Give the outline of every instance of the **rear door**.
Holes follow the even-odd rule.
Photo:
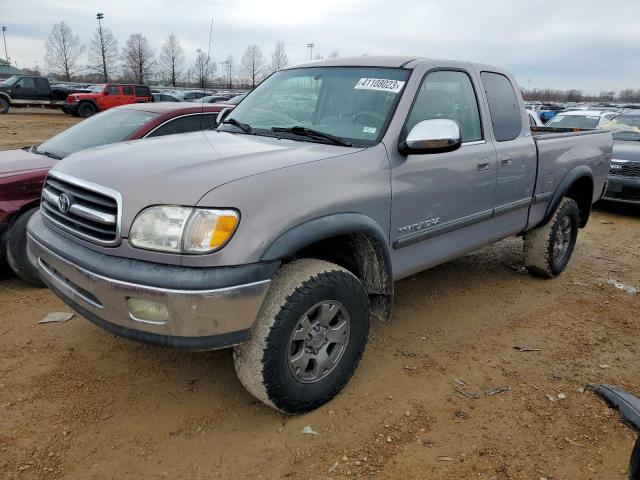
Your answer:
[[[486,244],[489,236],[489,226],[494,206],[496,174],[496,156],[492,141],[484,133],[477,81],[469,70],[460,68],[430,70],[425,74],[403,128],[406,133],[420,121],[430,119],[452,119],[460,125],[463,144],[457,151],[442,153],[407,155],[392,168],[392,210],[391,241],[393,248],[394,266],[399,276],[405,276],[455,257],[466,251]]]
[[[135,91],[133,85],[124,85],[119,87],[122,89],[122,95],[120,99],[119,105],[135,103]]]
[[[537,152],[520,95],[514,82],[504,73],[493,71],[480,71],[480,77],[486,96],[486,100],[490,116],[497,157],[496,205],[490,233],[492,240],[498,239],[521,232],[527,224],[529,208],[531,204],[537,170]]]
[[[35,86],[35,93],[34,97],[41,101],[48,101],[52,99],[50,87],[48,80],[45,78],[34,78]]]

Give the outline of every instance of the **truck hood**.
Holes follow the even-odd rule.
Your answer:
[[[634,141],[615,141],[613,147],[613,154],[612,158],[621,160],[638,161],[640,162],[640,142]]]
[[[19,149],[0,152],[0,178],[18,175],[32,171],[43,170],[49,170],[57,161],[44,155],[40,155]]]
[[[53,170],[116,190],[122,195],[123,201],[122,233],[126,235],[130,224],[139,211],[148,206],[159,204],[173,204],[193,206],[207,193],[218,186],[241,178],[291,166],[357,152],[361,149],[251,135],[212,131],[167,136],[114,144],[78,152],[57,163]],[[233,205],[218,205],[226,208]]]

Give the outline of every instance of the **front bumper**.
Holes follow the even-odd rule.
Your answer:
[[[202,268],[179,267],[108,256],[71,242],[44,224],[40,214],[35,214],[28,227],[28,241],[29,249],[44,281],[66,304],[97,325],[117,335],[147,343],[194,350],[208,350],[230,346],[247,340],[269,285],[271,277],[277,268],[277,263],[250,265],[240,267]],[[131,298],[152,301],[164,305],[169,313],[165,321],[141,320],[132,314],[127,301]]]
[[[603,200],[634,204],[640,204],[640,177],[628,177],[612,175],[609,175],[607,179],[607,188],[602,199]]]

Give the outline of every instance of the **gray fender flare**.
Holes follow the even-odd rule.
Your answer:
[[[261,261],[279,260],[291,256],[301,249],[316,242],[340,235],[359,234],[366,234],[372,237],[381,247],[385,261],[384,267],[389,278],[393,278],[388,238],[378,223],[368,216],[360,213],[339,213],[313,219],[298,225],[279,235],[264,251],[261,257]]]
[[[592,186],[594,185],[593,174],[592,170],[587,165],[579,165],[571,170],[565,175],[556,188],[547,206],[544,218],[540,223],[540,225],[544,225],[550,220],[562,199],[575,182],[583,178],[588,178],[591,182]],[[587,213],[590,213],[591,207],[591,198],[589,204],[589,209]],[[591,197],[592,199],[593,193],[592,191]]]

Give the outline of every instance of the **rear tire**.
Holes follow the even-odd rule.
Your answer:
[[[370,308],[367,294],[359,279],[342,267],[325,261],[306,259],[284,265],[274,278],[252,331],[250,341],[234,348],[234,363],[240,381],[251,394],[268,405],[288,414],[303,413],[314,409],[330,400],[342,390],[356,369],[367,342],[370,322]]]
[[[9,112],[10,107],[10,103],[6,100],[4,98],[0,98],[0,114],[5,114]]]
[[[19,278],[37,287],[44,287],[37,268],[34,263],[30,258],[27,245],[27,224],[32,215],[40,209],[37,207],[29,210],[18,217],[6,234],[6,260],[10,267]]]
[[[548,278],[555,278],[564,271],[570,260],[576,243],[580,220],[579,208],[575,200],[565,197],[561,201],[550,221],[546,224],[525,233],[524,238],[525,266],[531,274]]]
[[[631,456],[629,470],[629,480],[640,480],[640,435],[637,439]]]
[[[82,102],[78,107],[78,112],[79,116],[83,118],[87,118],[93,115],[97,112],[97,110],[94,104],[90,102]]]

